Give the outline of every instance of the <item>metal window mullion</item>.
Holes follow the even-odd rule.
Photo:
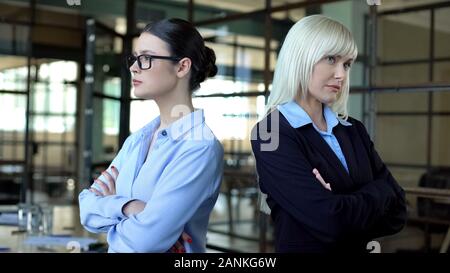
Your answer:
[[[32,159],[29,145],[31,141],[30,134],[30,109],[31,105],[30,101],[31,87],[31,59],[33,55],[33,27],[35,22],[36,4],[36,0],[29,0],[29,3],[31,11],[31,16],[30,20],[28,36],[27,59],[27,74],[26,107],[25,131],[24,146],[25,166],[23,174],[23,178],[20,191],[20,199],[19,199],[21,203],[29,202],[31,200],[27,200],[27,191],[29,187],[32,182]]]
[[[85,59],[84,96],[82,103],[82,112],[81,114],[84,122],[83,131],[82,161],[83,161],[82,173],[83,173],[80,183],[81,188],[90,187],[92,158],[92,141],[93,119],[93,101],[94,79],[95,46],[96,32],[95,20],[89,17],[86,21],[86,52]]]

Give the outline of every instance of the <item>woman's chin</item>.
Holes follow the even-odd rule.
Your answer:
[[[331,105],[337,101],[337,98],[335,97],[330,97],[328,98],[323,98],[325,99],[321,100],[321,103],[329,106],[330,105]]]
[[[329,98],[328,99],[331,104],[336,102],[339,98],[339,93],[333,93],[335,94],[330,94]]]
[[[135,88],[133,93],[136,98],[143,99],[152,99],[154,96],[148,92],[143,92],[145,91],[140,90],[137,88]]]

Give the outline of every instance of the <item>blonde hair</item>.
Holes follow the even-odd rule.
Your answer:
[[[308,85],[315,64],[326,56],[352,56],[354,60],[357,55],[357,46],[350,31],[345,26],[338,22],[322,15],[312,15],[303,18],[291,27],[284,41],[279,54],[275,70],[272,88],[266,107],[267,114],[277,106],[292,100],[297,96],[299,90],[301,90],[301,98],[305,98],[308,91]],[[340,118],[347,119],[348,115],[347,104],[349,93],[349,76],[343,84],[343,88],[337,99],[333,104],[329,105],[332,109]]]

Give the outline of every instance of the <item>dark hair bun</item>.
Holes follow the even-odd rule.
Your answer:
[[[205,47],[206,62],[205,64],[207,73],[205,78],[210,77],[214,77],[217,73],[218,70],[216,64],[215,65],[216,60],[216,56],[214,51],[210,48],[206,46]]]
[[[196,66],[194,63],[193,69],[191,85],[192,89],[196,89],[199,88],[201,82],[203,82],[206,78],[215,76],[217,73],[217,66],[215,65],[216,57],[214,51],[210,48],[206,46],[202,46],[200,57]]]

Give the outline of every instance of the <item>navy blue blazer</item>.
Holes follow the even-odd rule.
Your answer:
[[[268,195],[267,202],[271,210],[271,217],[274,223],[275,251],[280,252],[365,252],[367,243],[375,238],[400,232],[406,222],[406,207],[404,191],[398,184],[378,155],[363,124],[357,120],[349,117],[348,121],[352,126],[337,125],[332,129],[343,151],[349,170],[349,174],[333,151],[311,124],[294,129],[279,111],[275,110],[269,114],[253,128],[251,144],[255,158],[261,191]],[[331,185],[332,191],[326,190],[315,177],[312,172],[313,168],[317,168],[325,181]],[[273,138],[278,136],[278,148],[272,151],[263,151],[264,145],[277,140]],[[279,114],[278,126],[271,125]]]

